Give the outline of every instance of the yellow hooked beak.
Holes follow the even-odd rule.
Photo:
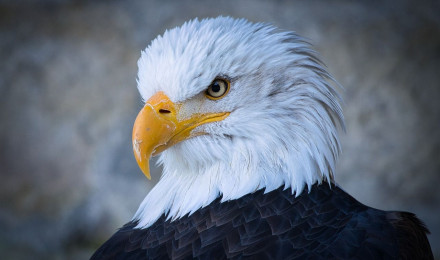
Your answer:
[[[220,121],[226,118],[231,113],[227,112],[219,113],[193,114],[190,118],[179,121],[176,116],[179,114],[180,104],[175,104],[162,92],[158,92],[149,99],[143,108],[139,113],[134,124],[132,138],[134,154],[137,162],[142,171],[148,179],[151,179],[149,168],[149,158],[156,155],[175,144],[191,137],[204,134],[203,132],[191,133],[194,128],[203,124],[211,122]]]

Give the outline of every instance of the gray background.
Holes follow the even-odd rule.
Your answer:
[[[344,93],[347,133],[342,135],[343,150],[336,177],[341,186],[362,202],[383,209],[397,209],[415,212],[426,222],[432,233],[429,237],[436,256],[440,260],[440,65],[440,1],[361,1],[188,1],[28,1],[0,1],[0,258],[7,259],[87,259],[95,249],[119,227],[130,219],[144,197],[160,176],[160,171],[153,172],[153,182],[148,182],[136,165],[131,148],[131,128],[138,110],[143,107],[136,89],[136,62],[141,52],[155,36],[192,18],[228,15],[272,23],[284,29],[294,30],[311,41],[334,76],[346,88]]]

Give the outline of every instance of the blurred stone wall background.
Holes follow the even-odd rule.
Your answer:
[[[144,197],[160,176],[160,169],[153,172],[153,182],[148,182],[139,170],[132,155],[131,144],[131,129],[135,116],[142,105],[136,89],[136,62],[141,52],[155,36],[192,18],[225,15],[272,23],[284,29],[294,30],[312,42],[335,77],[345,88],[344,92],[347,133],[342,135],[343,151],[336,177],[341,186],[362,202],[383,209],[398,209],[416,212],[433,232],[429,237],[436,256],[440,259],[440,8],[439,1],[237,1],[142,1],[138,0],[118,1],[33,0],[17,1],[0,0],[0,259],[87,259],[95,249],[119,227],[130,219]]]

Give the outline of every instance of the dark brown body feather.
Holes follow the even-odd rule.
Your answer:
[[[357,201],[338,187],[330,187],[328,183],[314,185],[309,193],[305,192],[295,198],[290,189],[284,190],[280,188],[266,194],[261,190],[233,201],[223,202],[218,199],[193,214],[171,222],[162,217],[150,227],[145,229],[135,229],[136,222],[129,222],[117,232],[95,252],[91,259],[272,259],[434,259],[426,235],[428,231],[421,221],[413,214],[402,212],[387,212],[367,207]]]

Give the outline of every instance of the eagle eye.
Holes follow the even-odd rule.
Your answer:
[[[222,79],[218,78],[213,81],[205,92],[205,96],[208,98],[212,100],[217,100],[222,98],[228,93],[230,86],[230,82],[224,79]]]

